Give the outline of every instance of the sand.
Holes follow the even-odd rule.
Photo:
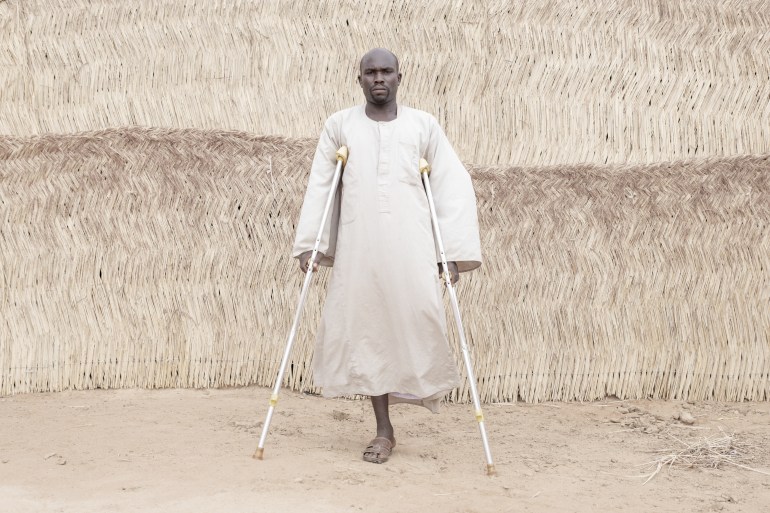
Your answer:
[[[270,390],[254,387],[216,390],[105,390],[21,395],[0,398],[0,511],[5,512],[287,512],[586,512],[609,511],[638,512],[766,512],[770,507],[770,403],[697,403],[611,400],[581,404],[494,404],[484,407],[499,476],[491,478],[484,474],[483,450],[469,405],[445,405],[438,416],[409,404],[392,407],[398,445],[390,461],[380,466],[361,461],[360,452],[372,436],[373,420],[366,401],[333,400],[283,391],[262,461],[252,459]],[[654,451],[681,447],[677,439],[685,442],[724,435],[732,435],[740,449],[732,457],[765,474],[726,464],[720,468],[664,468],[644,485],[654,466],[643,466],[661,456]],[[672,417],[687,411],[696,422],[689,426]]]

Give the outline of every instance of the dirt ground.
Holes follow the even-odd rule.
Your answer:
[[[498,477],[485,476],[483,452],[474,417],[468,405],[445,405],[439,415],[405,404],[392,407],[398,445],[390,461],[381,466],[363,462],[359,454],[372,435],[373,421],[367,401],[331,400],[283,391],[268,437],[264,461],[252,460],[270,392],[262,387],[216,390],[107,390],[23,395],[0,398],[0,511],[5,512],[333,512],[600,512],[765,512],[770,510],[770,403],[698,403],[608,400],[582,404],[492,404],[484,407]],[[728,459],[764,473],[725,463],[719,468],[666,466],[645,484],[658,458],[682,452],[702,441],[723,439],[732,436],[731,449],[704,456],[706,462]],[[694,417],[691,426],[673,418],[686,411]]]

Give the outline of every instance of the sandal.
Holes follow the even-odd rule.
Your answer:
[[[380,464],[386,462],[391,454],[396,444],[395,440],[390,440],[384,437],[375,437],[370,443],[363,452],[363,459],[368,462]]]

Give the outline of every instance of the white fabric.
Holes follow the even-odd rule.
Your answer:
[[[481,263],[476,205],[470,177],[434,117],[424,112],[399,105],[397,119],[389,122],[376,122],[367,117],[363,105],[335,113],[326,122],[318,144],[299,221],[293,252],[295,258],[313,247],[336,164],[335,153],[340,146],[348,146],[349,156],[335,200],[335,208],[325,229],[320,250],[327,255],[321,265],[334,265],[316,341],[314,361],[314,380],[326,396],[396,394],[426,399],[435,406],[435,400],[459,384],[459,376],[447,342],[441,285],[437,271],[437,257],[427,199],[419,176],[418,161],[423,156],[432,166],[430,181],[448,261],[456,261],[461,272],[477,268]]]

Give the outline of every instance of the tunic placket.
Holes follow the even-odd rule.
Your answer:
[[[390,173],[392,137],[392,122],[378,122],[379,147],[379,151],[377,171],[377,188],[378,192],[377,196],[378,210],[379,213],[390,213]]]

